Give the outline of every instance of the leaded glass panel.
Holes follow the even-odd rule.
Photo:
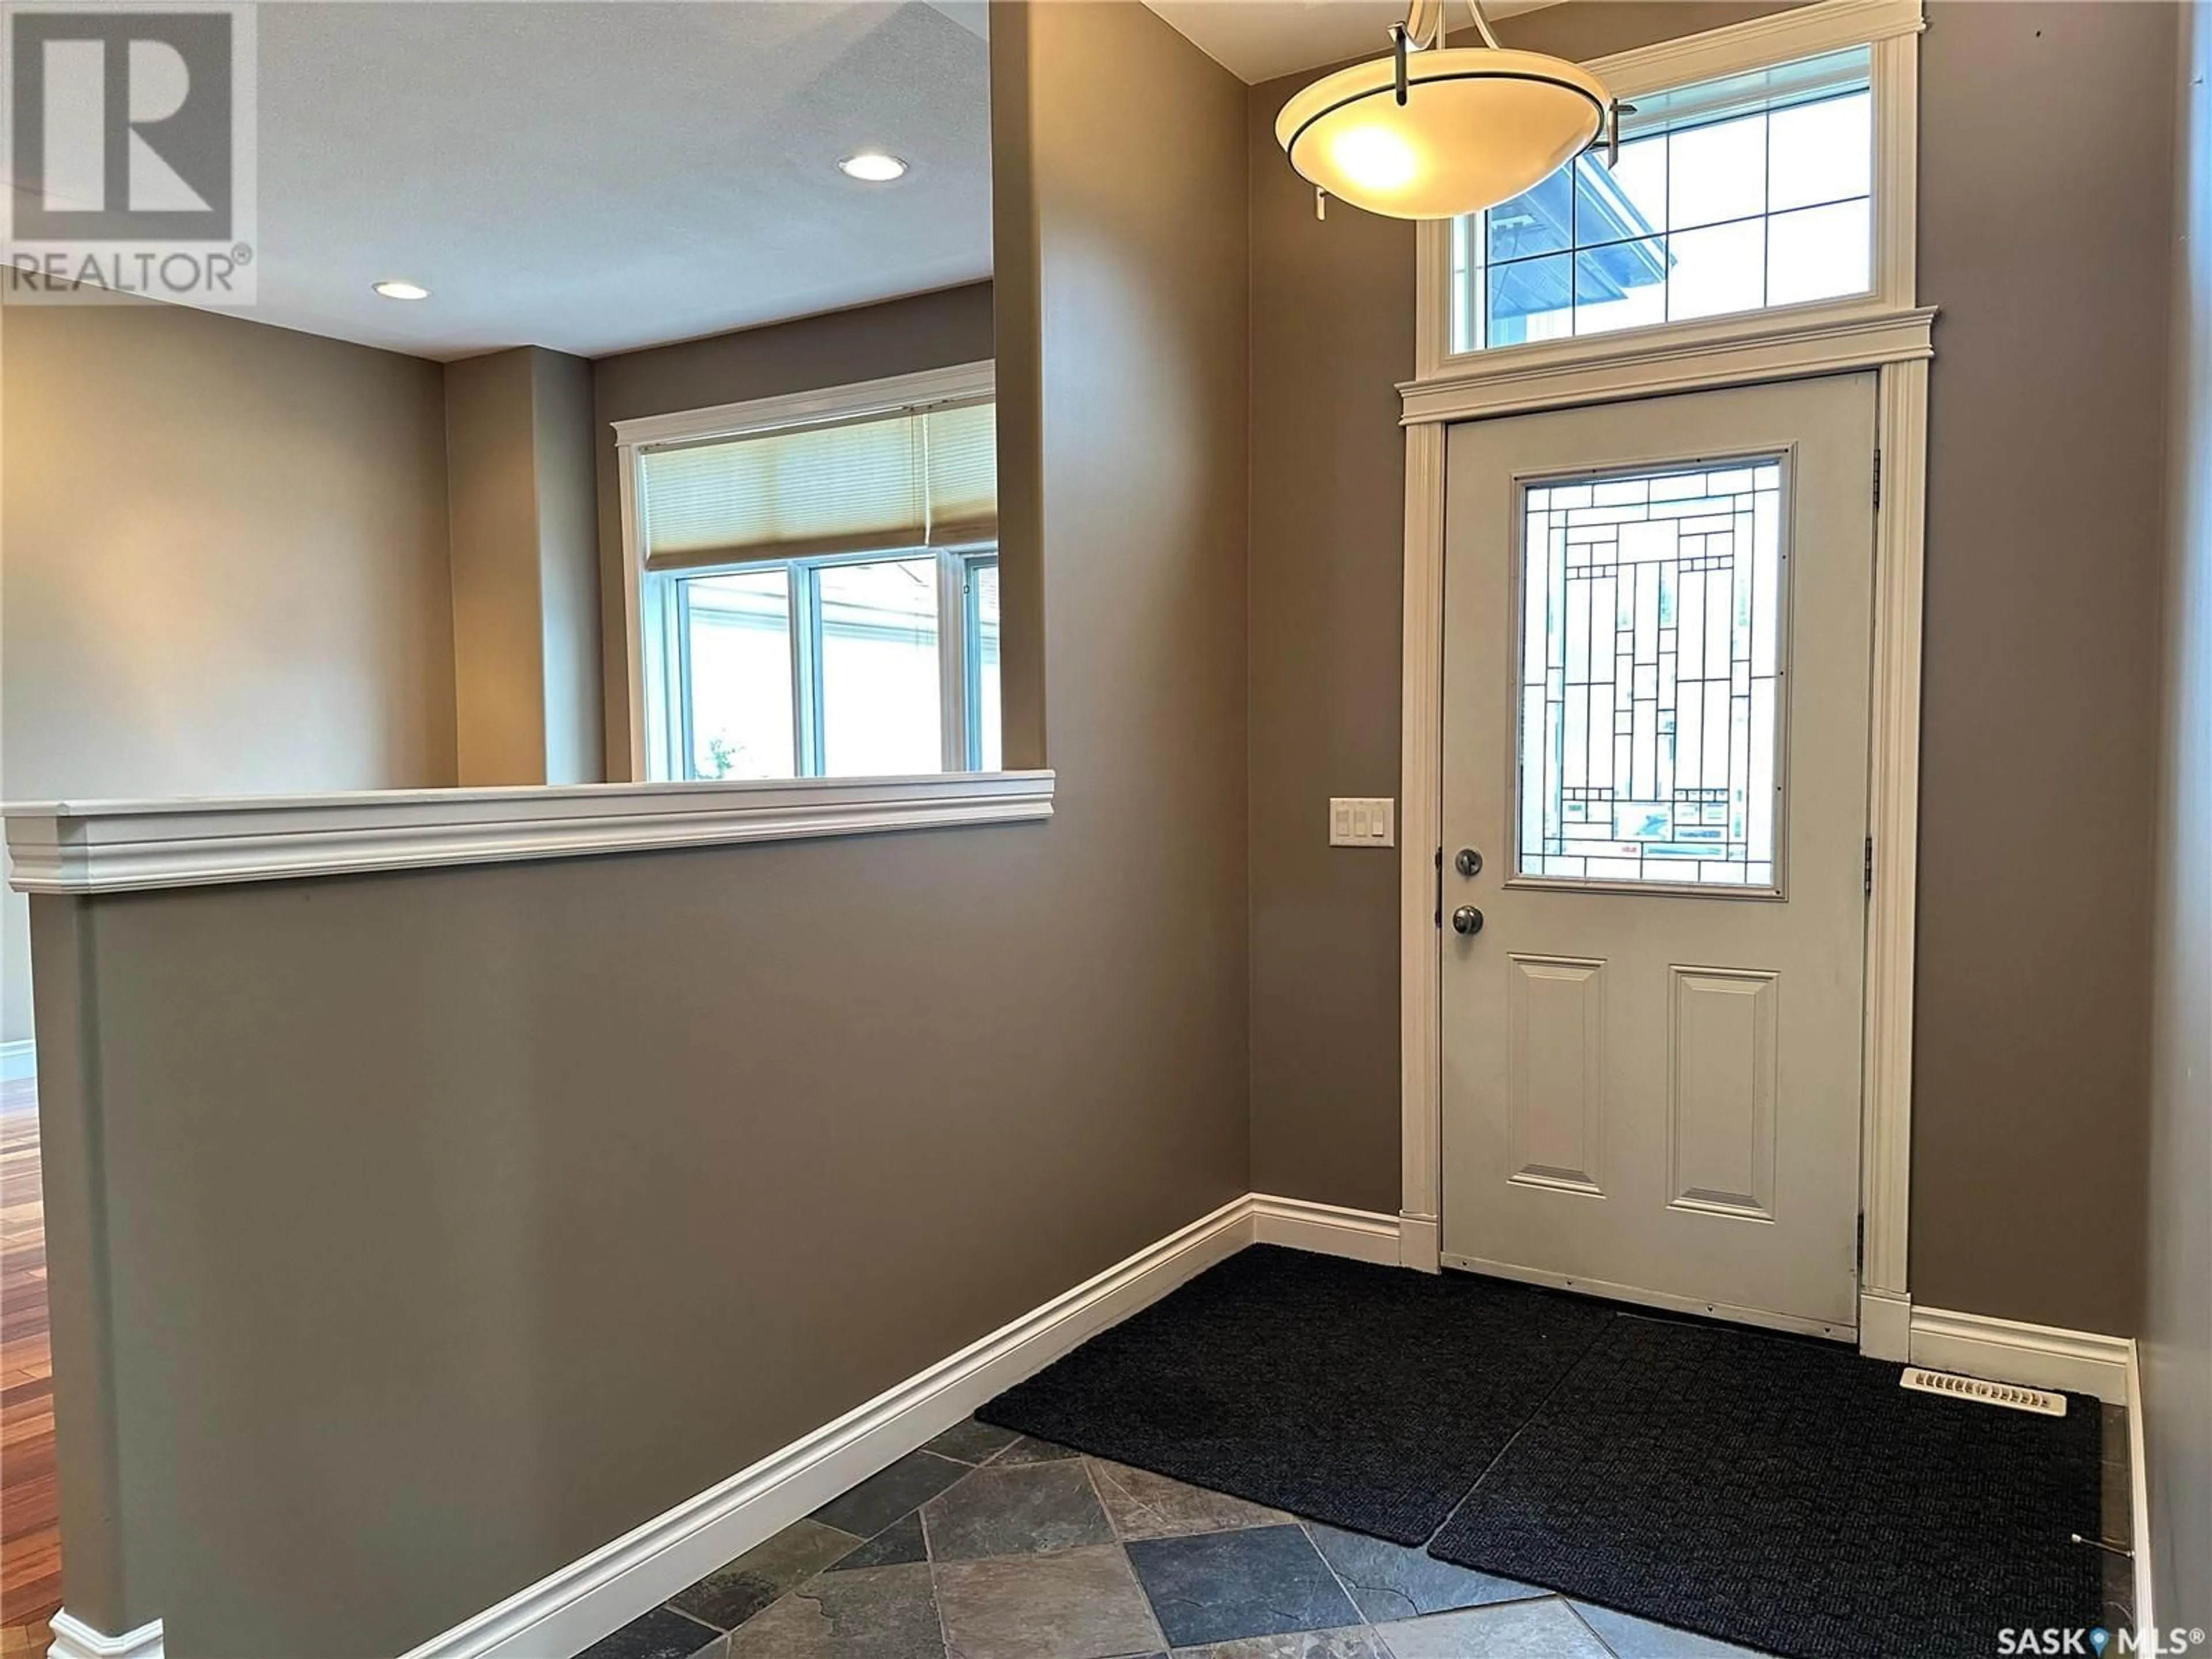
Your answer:
[[[1522,492],[1517,871],[1522,877],[1776,890],[1785,574],[1780,459],[1757,459],[1527,484]]]

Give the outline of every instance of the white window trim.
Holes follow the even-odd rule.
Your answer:
[[[812,424],[896,414],[926,404],[995,397],[995,364],[987,360],[876,380],[654,416],[635,417],[611,422],[618,446],[626,449],[721,438],[733,438]]]
[[[997,544],[939,550],[939,616],[940,638],[957,638],[963,642],[957,653],[940,651],[940,708],[943,750],[948,770],[964,769],[971,752],[981,764],[982,745],[977,709],[970,705],[981,681],[981,661],[971,646],[980,648],[981,629],[971,638],[968,626],[973,605],[971,587],[976,568],[986,562],[996,566],[999,556]]]
[[[1442,848],[1443,574],[1447,423],[1689,391],[1866,369],[1876,371],[1878,465],[1869,827],[1873,855],[1868,909],[1862,1066],[1860,1350],[1875,1358],[1908,1358],[1911,1304],[1907,1278],[1928,386],[1935,309],[1917,305],[1915,246],[1917,37],[1924,25],[1919,0],[1818,0],[1818,3],[1596,62],[1591,65],[1623,97],[1871,44],[1875,93],[1876,287],[1854,300],[1442,357],[1449,323],[1448,224],[1420,226],[1416,378],[1401,386],[1407,441],[1401,804],[1401,1262],[1432,1272],[1439,1267],[1442,1117],[1441,940],[1436,907]]]
[[[1920,0],[1820,0],[1819,3],[1593,61],[1586,66],[1625,101],[1691,82],[1738,74],[1863,46],[1871,47],[1870,78],[1875,112],[1872,177],[1875,204],[1873,285],[1867,294],[1573,338],[1451,353],[1451,226],[1448,221],[1423,222],[1417,228],[1415,384],[1475,397],[1483,386],[1519,383],[1616,361],[1623,352],[1709,351],[1717,346],[1887,318],[1914,306],[1917,225],[1917,35],[1924,27]]]
[[[614,422],[623,545],[623,647],[628,691],[629,778],[642,782],[658,771],[665,777],[678,777],[673,733],[666,730],[648,689],[663,680],[670,626],[645,575],[643,527],[635,484],[640,451],[661,445],[747,436],[810,425],[890,415],[935,403],[995,397],[995,362],[981,361],[836,386]],[[948,774],[956,751],[965,760],[965,684],[956,700],[940,698],[941,748]],[[947,554],[939,552],[940,628],[946,612]],[[801,637],[811,638],[811,630],[794,629],[794,662]],[[954,719],[958,719],[961,745],[953,748]],[[955,564],[969,550],[953,550]],[[786,781],[763,780],[771,787]]]

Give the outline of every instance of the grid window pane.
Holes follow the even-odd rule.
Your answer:
[[[1759,216],[1765,207],[1767,118],[1763,114],[1692,128],[1669,135],[1669,219],[1667,228],[1677,230]]]
[[[822,567],[817,574],[823,775],[871,776],[927,773],[941,769],[937,563],[933,556]]]
[[[1519,198],[1455,224],[1452,242],[1452,348],[1463,352],[1731,313],[1866,292],[1871,282],[1873,114],[1869,53],[1864,48],[1659,94],[1646,101],[1645,131],[1626,138],[1612,167],[1588,155]]]
[[[1871,259],[1870,204],[1863,199],[1778,214],[1767,222],[1769,238],[1767,261],[1768,301],[1771,304],[1785,304],[1863,291],[1869,284]]]
[[[1528,192],[1498,205],[1484,216],[1487,256],[1492,265],[1566,249],[1571,245],[1573,205],[1570,198],[1567,171],[1563,168]]]
[[[1770,118],[1770,212],[1869,196],[1872,156],[1869,99],[1865,93],[1777,111]]]
[[[1666,321],[1667,288],[1664,284],[1636,283],[1634,274],[1653,264],[1664,264],[1667,255],[1659,238],[1617,245],[1577,253],[1574,332],[1582,336]]]
[[[1517,872],[1526,877],[1743,888],[1774,886],[1784,570],[1778,459],[1762,459],[1718,468],[1678,469],[1523,489]]]
[[[1674,321],[1759,308],[1764,301],[1765,249],[1763,222],[1754,219],[1674,233],[1667,239],[1671,269],[1668,283],[1668,316]]]
[[[1634,215],[1624,216],[1623,234],[1632,234],[1640,222],[1657,230],[1668,223],[1668,154],[1666,136],[1660,136],[1622,143],[1618,161],[1608,168],[1598,159],[1584,157],[1578,164],[1587,178],[1583,193],[1586,203],[1601,186],[1601,181],[1607,179]],[[1601,240],[1609,227],[1601,222],[1587,222],[1584,228],[1583,245]]]
[[[690,698],[689,776],[707,779],[763,779],[795,775],[789,574],[775,568],[689,579],[683,583],[683,614],[687,639]]]
[[[1492,266],[1489,274],[1489,343],[1493,346],[1569,337],[1572,330],[1571,285],[1575,260],[1572,254],[1562,253]]]

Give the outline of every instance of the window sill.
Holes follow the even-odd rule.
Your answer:
[[[281,879],[1041,820],[1052,817],[1054,774],[1042,770],[882,778],[428,790],[183,800],[26,804],[5,808],[12,886],[22,892],[84,894]]]

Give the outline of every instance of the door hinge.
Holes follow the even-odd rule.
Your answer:
[[[1433,925],[1440,932],[1443,925],[1443,853],[1440,846],[1434,849],[1433,857],[1434,883],[1433,886],[1434,902]]]
[[[1857,1217],[1855,1245],[1855,1267],[1857,1273],[1863,1277],[1864,1261],[1865,1218],[1863,1212]]]
[[[1881,501],[1882,478],[1882,452],[1877,448],[1874,451],[1872,483],[1873,504],[1878,509]]]
[[[1874,838],[1870,836],[1865,839],[1863,869],[1863,893],[1868,896],[1871,896],[1874,866]]]

